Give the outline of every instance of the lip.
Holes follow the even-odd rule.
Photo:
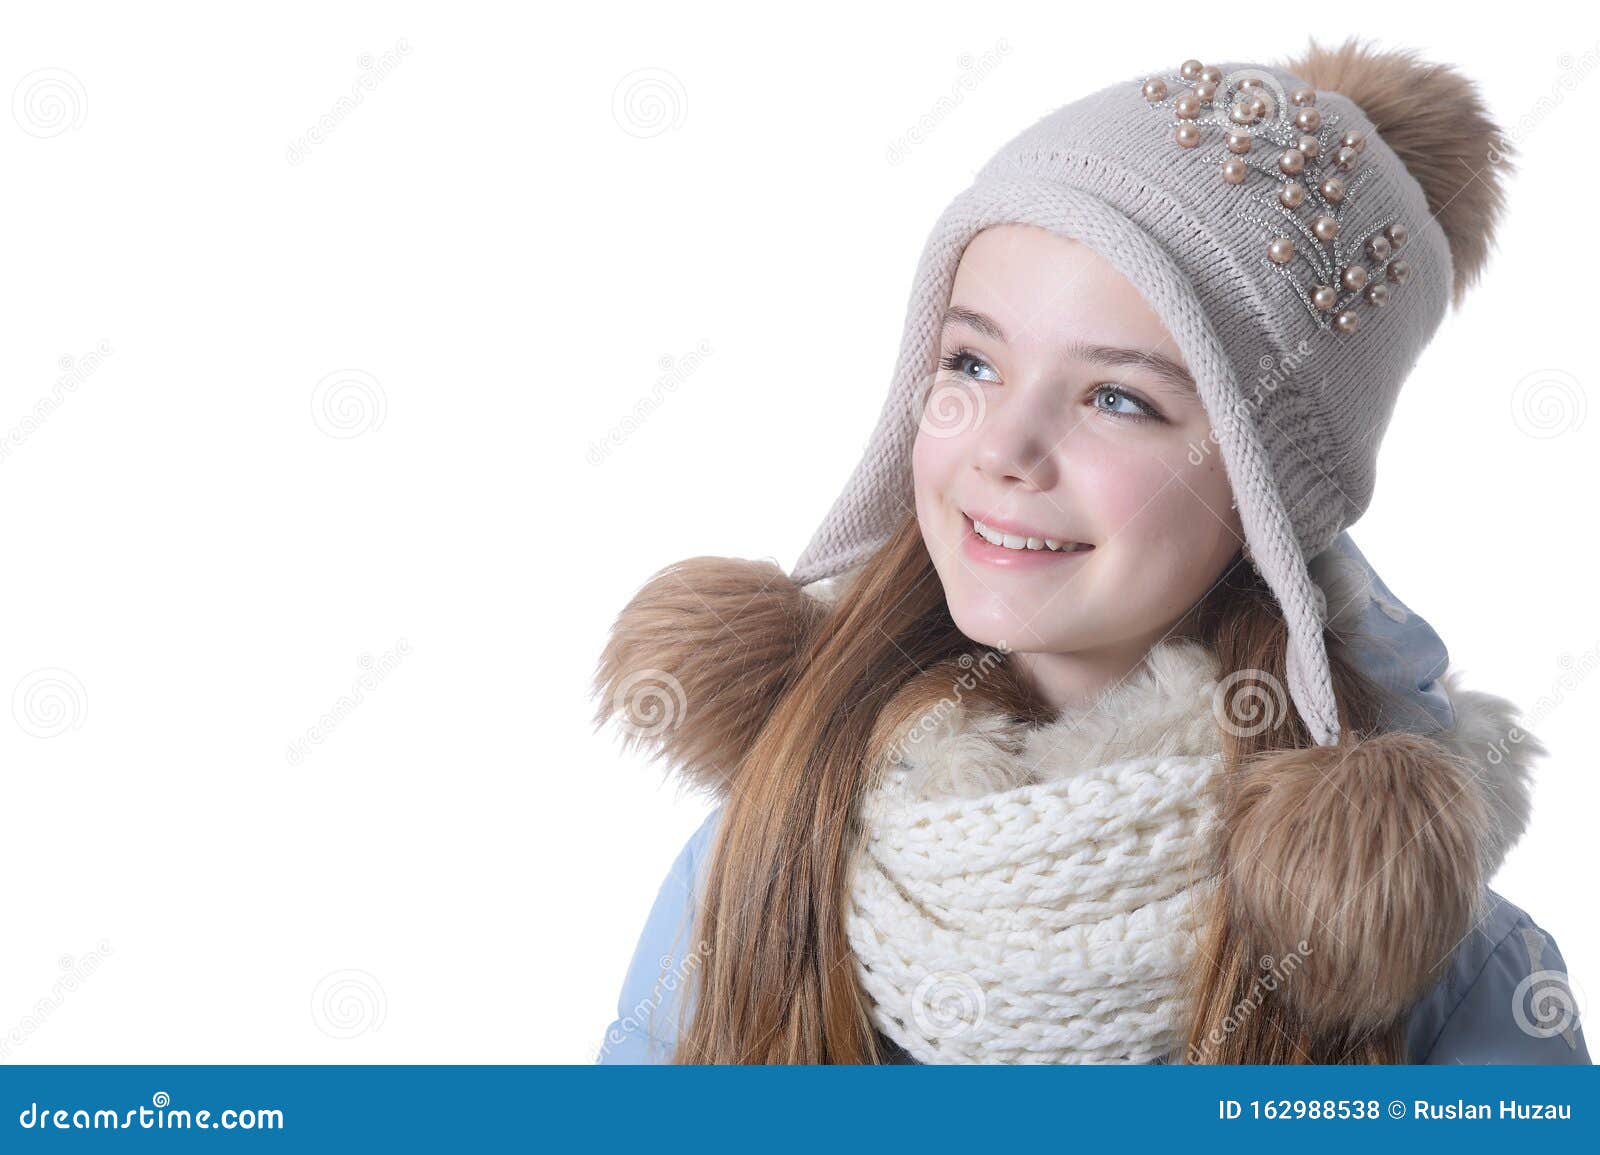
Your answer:
[[[995,529],[1015,535],[1042,539],[1067,540],[1063,535],[1052,532],[1044,531],[1011,520],[989,515],[979,511],[974,512],[963,509],[962,512],[969,522],[976,520]]]
[[[971,560],[1002,568],[1022,569],[1043,566],[1070,565],[1094,552],[1094,547],[1076,551],[1028,550],[1016,550],[992,544],[976,533],[971,515],[963,514],[964,533],[961,548],[964,555]],[[992,522],[986,517],[979,517],[986,524],[1010,533],[1024,534],[1025,530],[1016,527],[1015,523]],[[1041,537],[1045,536],[1034,531],[1026,536]]]

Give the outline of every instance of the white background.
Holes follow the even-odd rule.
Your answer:
[[[1102,86],[1186,59],[1273,59],[1354,31],[1455,64],[1476,80],[1524,153],[1491,277],[1442,328],[1407,383],[1381,454],[1377,497],[1352,534],[1397,595],[1436,625],[1471,685],[1521,702],[1553,753],[1538,774],[1534,824],[1494,882],[1558,938],[1580,989],[1600,998],[1600,932],[1592,920],[1599,676],[1561,677],[1600,645],[1595,589],[1596,409],[1593,188],[1600,28],[1529,16],[1510,26],[1391,4],[1282,8],[1223,22],[1188,4],[1134,6],[809,4],[789,9],[271,4],[248,17],[212,6],[34,5],[8,7],[0,47],[4,243],[0,519],[6,530],[0,724],[0,864],[8,910],[0,959],[0,1061],[589,1061],[608,1026],[636,935],[667,866],[708,807],[592,729],[588,682],[614,614],[661,565],[701,553],[794,561],[856,461],[888,387],[914,264],[935,217],[997,147],[1045,112]],[[366,660],[387,672],[297,764],[285,752],[350,691]],[[63,376],[74,385],[39,419]]]

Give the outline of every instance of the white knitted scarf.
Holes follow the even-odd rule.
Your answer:
[[[1181,1044],[1180,975],[1192,954],[1201,901],[1215,884],[1206,856],[1215,814],[1204,789],[1221,764],[1221,734],[1213,707],[1220,669],[1212,651],[1193,641],[1172,640],[1154,646],[1139,669],[1092,705],[1035,727],[956,701],[906,727],[863,807],[865,836],[852,866],[847,931],[875,1025],[923,1063],[1139,1063],[1169,1059]]]

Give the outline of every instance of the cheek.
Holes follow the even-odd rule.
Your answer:
[[[1238,517],[1231,508],[1231,491],[1220,462],[1191,463],[1186,452],[1154,449],[1148,439],[1137,444],[1130,441],[1126,444],[1105,442],[1084,446],[1070,467],[1071,489],[1088,500],[1082,511],[1104,540],[1188,548],[1198,547],[1209,553],[1219,534],[1232,540],[1227,525]]]
[[[1160,457],[1148,452],[1148,444],[1085,441],[1067,460],[1068,490],[1081,504],[1081,514],[1096,530],[1100,540],[1120,539],[1131,534],[1144,535],[1170,495],[1162,490],[1172,478],[1171,471]]]
[[[949,497],[949,487],[957,475],[965,450],[963,443],[966,439],[962,436],[942,437],[920,431],[914,440],[912,464],[914,489],[919,510],[924,508],[928,499],[938,496]]]

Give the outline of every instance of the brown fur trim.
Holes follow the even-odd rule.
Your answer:
[[[774,562],[698,556],[663,568],[648,580],[617,617],[594,674],[592,695],[600,699],[594,720],[597,729],[616,716],[625,748],[641,747],[678,770],[681,783],[725,797],[750,744],[788,684],[816,628],[828,612],[824,602],[801,589]]]
[[[1395,732],[1336,746],[1270,752],[1246,764],[1227,787],[1223,808],[1222,890],[1228,913],[1255,954],[1304,958],[1299,970],[1285,985],[1285,997],[1312,1031],[1376,1030],[1392,1024],[1432,986],[1480,911],[1491,816],[1468,763],[1436,741],[1419,735]]]
[[[1315,88],[1340,93],[1356,103],[1424,190],[1429,208],[1448,238],[1454,268],[1453,303],[1459,305],[1464,294],[1479,277],[1493,243],[1495,227],[1505,201],[1503,182],[1513,170],[1514,149],[1493,121],[1474,83],[1450,66],[1419,61],[1414,51],[1379,51],[1353,37],[1337,48],[1322,48],[1313,39],[1305,53],[1281,66]]]

